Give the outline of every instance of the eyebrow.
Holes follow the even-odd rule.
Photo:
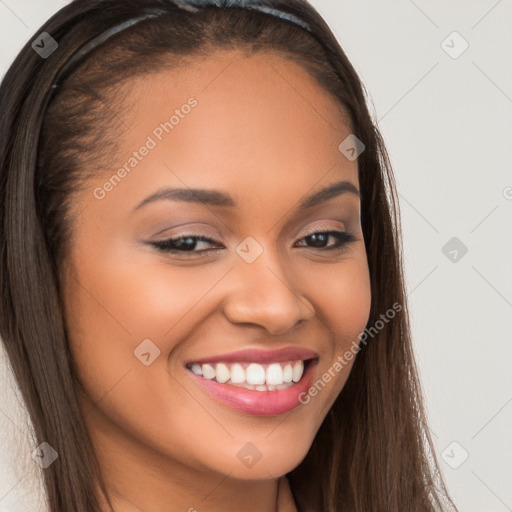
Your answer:
[[[219,190],[207,189],[175,188],[168,188],[156,192],[145,199],[136,206],[135,210],[139,209],[147,204],[162,200],[168,200],[185,202],[190,203],[200,203],[218,207],[230,207],[234,208],[238,207],[238,203],[229,195]],[[355,185],[347,181],[340,181],[327,186],[302,199],[296,209],[301,210],[308,209],[324,202],[334,197],[347,193],[353,194],[361,198],[360,192]]]

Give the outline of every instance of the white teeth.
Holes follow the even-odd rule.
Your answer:
[[[218,363],[216,366],[216,378],[219,383],[224,383],[226,382],[231,378],[230,371],[227,366],[223,363]]]
[[[215,370],[212,365],[207,364],[203,364],[202,367],[202,371],[203,377],[208,378],[206,379],[211,379],[215,378],[216,374]]]
[[[303,374],[304,369],[304,365],[302,360],[295,362],[293,369],[293,381],[296,382],[300,381],[301,378]]]
[[[191,365],[191,369],[194,374],[198,375],[202,375],[202,372],[201,367],[199,364],[195,363]]]
[[[287,364],[284,368],[283,373],[283,382],[287,383],[292,382],[293,376],[293,369],[291,364]]]
[[[236,363],[231,367],[231,382],[234,383],[242,383],[246,381],[246,376],[245,371],[240,364]]]
[[[294,362],[278,363],[272,363],[263,365],[256,363],[236,363],[232,364],[219,362],[214,365],[205,363],[206,364],[191,363],[188,368],[195,374],[210,380],[214,379],[219,383],[232,385],[248,389],[262,391],[272,391],[278,389],[284,389],[293,385],[301,380],[304,372],[304,361],[299,360]]]
[[[251,363],[247,368],[246,373],[246,380],[248,384],[255,385],[261,385],[265,384],[265,371],[263,367],[259,364],[255,363]]]
[[[266,381],[267,385],[278,385],[283,383],[283,369],[279,363],[274,363],[269,365],[267,369],[266,376]]]

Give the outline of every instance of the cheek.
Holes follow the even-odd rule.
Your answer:
[[[215,431],[216,423],[180,383],[181,377],[169,374],[168,355],[196,324],[198,317],[204,315],[202,299],[225,272],[224,268],[198,272],[191,267],[172,270],[167,265],[126,262],[120,259],[90,257],[81,263],[77,275],[78,281],[69,274],[64,281],[66,316],[71,354],[85,391],[81,406],[92,433],[116,427],[120,444],[125,432],[152,445],[157,449],[179,460],[194,453],[195,447],[183,444],[184,439],[198,440],[204,435],[204,429]],[[161,352],[147,367],[134,353],[143,340],[152,340]],[[150,344],[147,349],[152,360],[155,352]],[[180,421],[176,421],[176,411],[180,411]]]
[[[164,339],[176,338],[176,332],[182,328],[182,320],[190,314],[229,268],[221,265],[200,267],[172,266],[161,263],[147,263],[144,258],[129,261],[125,258],[107,255],[101,258],[91,255],[87,259],[87,263],[80,263],[77,273],[78,282],[74,277],[68,278],[71,285],[80,283],[79,286],[71,286],[66,301],[68,305],[69,315],[73,320],[77,331],[87,333],[88,338],[95,338],[97,333],[104,340],[110,335],[115,346],[115,340],[123,340],[121,349],[126,350],[127,339],[133,344],[132,349],[145,338],[153,338],[160,342]]]
[[[91,252],[85,258],[76,260],[74,274],[68,272],[64,280],[64,298],[70,349],[79,376],[90,399],[96,402],[108,393],[109,400],[117,395],[121,408],[132,403],[141,405],[156,418],[163,410],[156,399],[148,402],[147,396],[160,396],[169,385],[169,357],[180,345],[215,309],[214,287],[230,267],[222,264],[199,267],[173,266],[164,263],[147,262],[147,257],[127,257],[113,251]],[[143,355],[149,351],[150,362],[146,367]],[[128,404],[125,397],[131,397]]]
[[[365,253],[361,252],[358,257],[348,259],[337,265],[333,265],[329,271],[319,270],[308,277],[314,285],[315,292],[310,296],[316,306],[318,319],[330,333],[331,344],[325,354],[323,362],[319,365],[316,379],[302,400],[306,406],[316,408],[316,429],[319,427],[325,416],[343,388],[352,369],[359,345],[359,337],[367,325],[371,306],[371,285]]]
[[[359,341],[358,335],[364,330],[369,317],[371,304],[371,287],[369,273],[365,255],[362,252],[361,257],[348,259],[338,264],[325,269],[320,269],[310,277],[315,289],[314,300],[320,320],[331,332],[332,337],[335,341],[333,347],[336,352],[340,352],[354,340]]]

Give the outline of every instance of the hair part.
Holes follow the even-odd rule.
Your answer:
[[[60,453],[58,461],[43,472],[49,511],[101,512],[100,499],[110,501],[78,405],[77,391],[80,386],[69,350],[60,287],[60,275],[72,234],[75,216],[71,199],[97,175],[116,148],[116,136],[125,129],[120,111],[124,99],[123,86],[132,78],[190,63],[192,59],[226,49],[276,53],[303,66],[338,102],[350,119],[352,132],[365,143],[365,150],[357,159],[361,196],[361,220],[370,271],[372,302],[368,326],[374,325],[380,314],[397,302],[404,307],[358,354],[348,380],[320,428],[305,459],[288,476],[299,511],[364,512],[372,510],[431,512],[452,505],[441,477],[430,438],[412,348],[401,257],[400,222],[391,166],[380,134],[369,113],[363,85],[326,23],[305,0],[267,0],[266,5],[292,13],[312,27],[311,33],[279,18],[244,8],[202,8],[193,13],[176,7],[170,0],[76,0],[53,16],[42,28],[59,41],[59,50],[43,61],[27,44],[9,69],[0,88],[0,115],[4,121],[0,129],[0,332],[17,381],[29,411],[38,443],[46,441]],[[171,12],[127,28],[91,52],[55,89],[51,86],[68,59],[95,35],[150,8],[165,8]]]

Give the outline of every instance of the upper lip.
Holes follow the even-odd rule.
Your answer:
[[[187,365],[193,363],[202,364],[222,362],[252,362],[259,363],[286,362],[298,360],[304,360],[315,359],[319,357],[318,353],[312,350],[298,347],[287,347],[275,350],[247,349],[229,353],[195,359],[186,362]]]

